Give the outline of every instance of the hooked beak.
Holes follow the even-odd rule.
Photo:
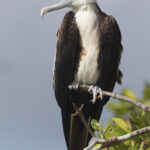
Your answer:
[[[64,0],[66,1],[62,1],[56,4],[46,7],[42,8],[41,13],[41,14],[42,19],[44,15],[49,12],[63,8],[68,7],[70,7],[73,1],[74,0]]]

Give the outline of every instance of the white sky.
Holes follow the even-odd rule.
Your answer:
[[[40,16],[40,10],[42,7],[57,2],[53,0],[50,1],[46,0],[0,0],[0,149],[5,150],[35,150],[66,149],[62,129],[60,111],[56,103],[52,87],[52,72],[53,60],[56,42],[56,33],[60,25],[62,19],[65,13],[70,9],[65,9],[54,12],[45,16],[43,21]],[[119,92],[123,87],[128,86],[138,95],[142,94],[140,93],[145,81],[150,81],[150,69],[148,69],[150,64],[150,33],[149,29],[150,25],[150,8],[149,10],[150,0],[127,0],[123,1],[119,0],[100,0],[98,2],[103,11],[114,16],[118,22],[122,33],[124,50],[121,63],[121,69],[124,73],[123,84],[120,88],[118,85],[115,91]],[[105,108],[102,119],[105,123],[109,117],[110,113]]]

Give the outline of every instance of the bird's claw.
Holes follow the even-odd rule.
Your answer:
[[[102,93],[102,91],[100,87],[96,86],[90,86],[88,90],[88,92],[89,92],[93,94],[93,99],[90,101],[94,104],[96,100],[98,95],[99,95],[100,99],[102,99],[103,98]]]
[[[72,84],[68,86],[69,90],[78,90],[79,86],[79,84]]]

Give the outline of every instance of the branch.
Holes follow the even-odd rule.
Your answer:
[[[105,136],[103,131],[101,131],[103,130],[99,131],[100,136],[101,134],[102,139],[106,140],[105,139]],[[106,147],[107,150],[109,150],[109,147]]]
[[[96,150],[100,150],[100,149],[115,145],[130,139],[136,136],[138,136],[142,134],[150,132],[150,126],[136,130],[128,134],[122,136],[116,137],[112,137],[106,140],[105,140],[103,136],[103,139],[98,139],[92,130],[89,126],[87,122],[84,117],[84,116],[80,109],[78,109],[75,103],[72,103],[72,104],[74,108],[78,113],[80,117],[81,120],[93,138],[93,140],[88,147],[87,147],[83,150],[89,150],[97,144],[101,144],[101,146]],[[125,101],[130,103],[136,106],[146,112],[149,112],[150,114],[150,107],[147,106],[141,103],[129,98],[118,94],[105,91],[102,91],[102,94],[105,96],[110,96],[110,97]],[[90,86],[86,85],[81,85],[80,84],[79,89],[84,90],[88,90]],[[100,96],[97,96],[97,98],[100,98]]]
[[[134,131],[128,134],[122,136],[116,137],[112,137],[104,141],[105,140],[97,139],[91,144],[86,148],[83,150],[88,150],[94,146],[94,145],[99,144],[103,144],[97,149],[101,150],[100,149],[115,145],[130,139],[136,136],[138,136],[142,134],[150,132],[150,126],[144,128],[142,128]]]
[[[128,134],[122,136],[116,137],[112,137],[106,140],[104,139],[98,139],[92,130],[89,126],[87,122],[84,117],[83,113],[77,108],[76,104],[72,103],[72,104],[74,108],[78,113],[80,117],[81,120],[89,132],[93,138],[93,140],[89,146],[84,149],[85,150],[89,150],[97,144],[103,144],[97,149],[101,150],[100,149],[112,146],[120,143],[130,139],[136,136],[138,136],[142,134],[150,132],[150,126],[136,130]]]
[[[118,94],[105,91],[102,91],[103,96],[107,96],[118,99],[124,101],[128,102],[136,106],[146,112],[149,112],[150,114],[150,107],[147,106],[141,103],[129,98]],[[87,92],[90,86],[86,85],[80,85],[79,88],[83,90],[87,90]],[[101,98],[99,96],[96,98]]]
[[[74,108],[78,113],[80,118],[84,125],[87,129],[89,133],[90,133],[93,138],[96,138],[96,136],[92,130],[89,126],[87,122],[84,117],[83,112],[82,114],[81,110],[78,109],[75,103],[72,103],[72,104]]]

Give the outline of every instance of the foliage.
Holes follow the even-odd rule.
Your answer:
[[[148,113],[146,113],[140,110],[131,104],[118,100],[117,103],[111,102],[110,101],[108,106],[109,108],[112,112],[115,117],[116,118],[112,118],[112,122],[108,123],[103,129],[102,126],[102,122],[100,125],[96,120],[92,120],[91,124],[93,128],[97,133],[99,138],[102,138],[100,134],[99,136],[99,130],[103,131],[106,140],[107,139],[111,137],[120,136],[129,133],[133,131],[150,125],[150,114]],[[148,133],[143,135],[142,135],[129,140],[124,142],[120,144],[109,148],[109,150],[150,150],[150,133]],[[142,97],[141,98],[137,98],[133,91],[132,91],[128,88],[124,88],[121,93],[123,95],[127,97],[129,97],[137,101],[139,101],[146,105],[150,106],[150,84],[148,83],[146,83],[142,93]]]

